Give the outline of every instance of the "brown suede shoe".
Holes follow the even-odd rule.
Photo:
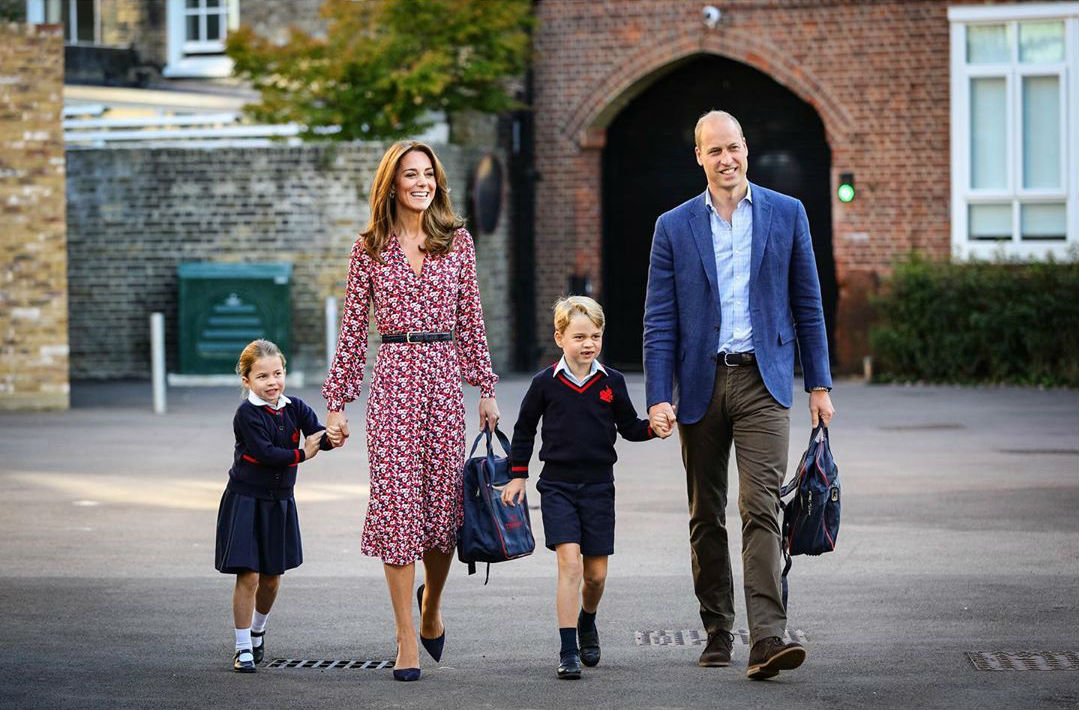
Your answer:
[[[758,641],[752,646],[749,657],[747,675],[749,679],[760,680],[774,677],[782,670],[790,670],[796,668],[802,664],[806,657],[806,650],[801,644],[794,642],[784,644],[780,638],[773,636]]]
[[[707,644],[698,661],[698,666],[709,667],[725,667],[730,665],[732,651],[733,635],[727,632],[720,631],[709,635]]]

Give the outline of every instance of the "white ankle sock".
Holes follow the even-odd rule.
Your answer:
[[[251,630],[253,632],[260,633],[265,631],[269,614],[261,614],[256,610],[253,615]]]
[[[235,650],[248,649],[252,648],[251,628],[245,628],[243,629],[235,628]]]

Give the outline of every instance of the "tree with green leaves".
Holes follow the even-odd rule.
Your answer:
[[[473,110],[491,113],[506,111],[517,104],[507,91],[507,80],[524,72],[530,51],[531,0],[327,0],[319,11],[328,24],[325,38],[318,38],[292,27],[288,41],[280,46],[244,27],[228,35],[227,54],[234,60],[236,74],[252,83],[261,95],[261,102],[245,107],[251,117],[260,122],[303,124],[309,136],[319,127],[339,126],[333,137],[341,140],[395,138],[419,132],[429,125],[429,112]]]

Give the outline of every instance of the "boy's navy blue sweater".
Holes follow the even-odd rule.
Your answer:
[[[618,434],[629,441],[643,441],[654,437],[648,421],[640,419],[630,399],[623,374],[605,365],[606,372],[598,371],[579,387],[560,372],[556,377],[553,365],[535,375],[522,401],[511,443],[511,476],[527,478],[538,421],[542,417],[542,444],[538,458],[544,462],[541,477],[547,480],[579,483],[612,481],[613,465],[617,459],[614,444]]]
[[[263,499],[278,500],[290,498],[293,494],[298,463],[305,461],[306,456],[301,444],[301,436],[306,437],[325,429],[312,409],[298,398],[290,397],[290,402],[278,410],[265,406],[258,406],[246,400],[239,406],[234,417],[235,449],[233,465],[229,472],[228,488],[235,492]],[[328,450],[334,447],[324,436],[319,449]]]

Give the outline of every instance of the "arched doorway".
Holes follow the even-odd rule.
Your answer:
[[[729,111],[741,121],[749,149],[749,180],[799,198],[807,210],[822,289],[825,316],[831,345],[837,291],[832,246],[830,183],[831,153],[820,118],[811,106],[765,74],[745,64],[714,55],[704,55],[679,65],[627,104],[607,128],[603,160],[603,300],[608,316],[603,358],[618,369],[641,370],[642,322],[649,252],[657,216],[705,190],[705,178],[694,157],[693,129],[699,115],[713,108]]]

